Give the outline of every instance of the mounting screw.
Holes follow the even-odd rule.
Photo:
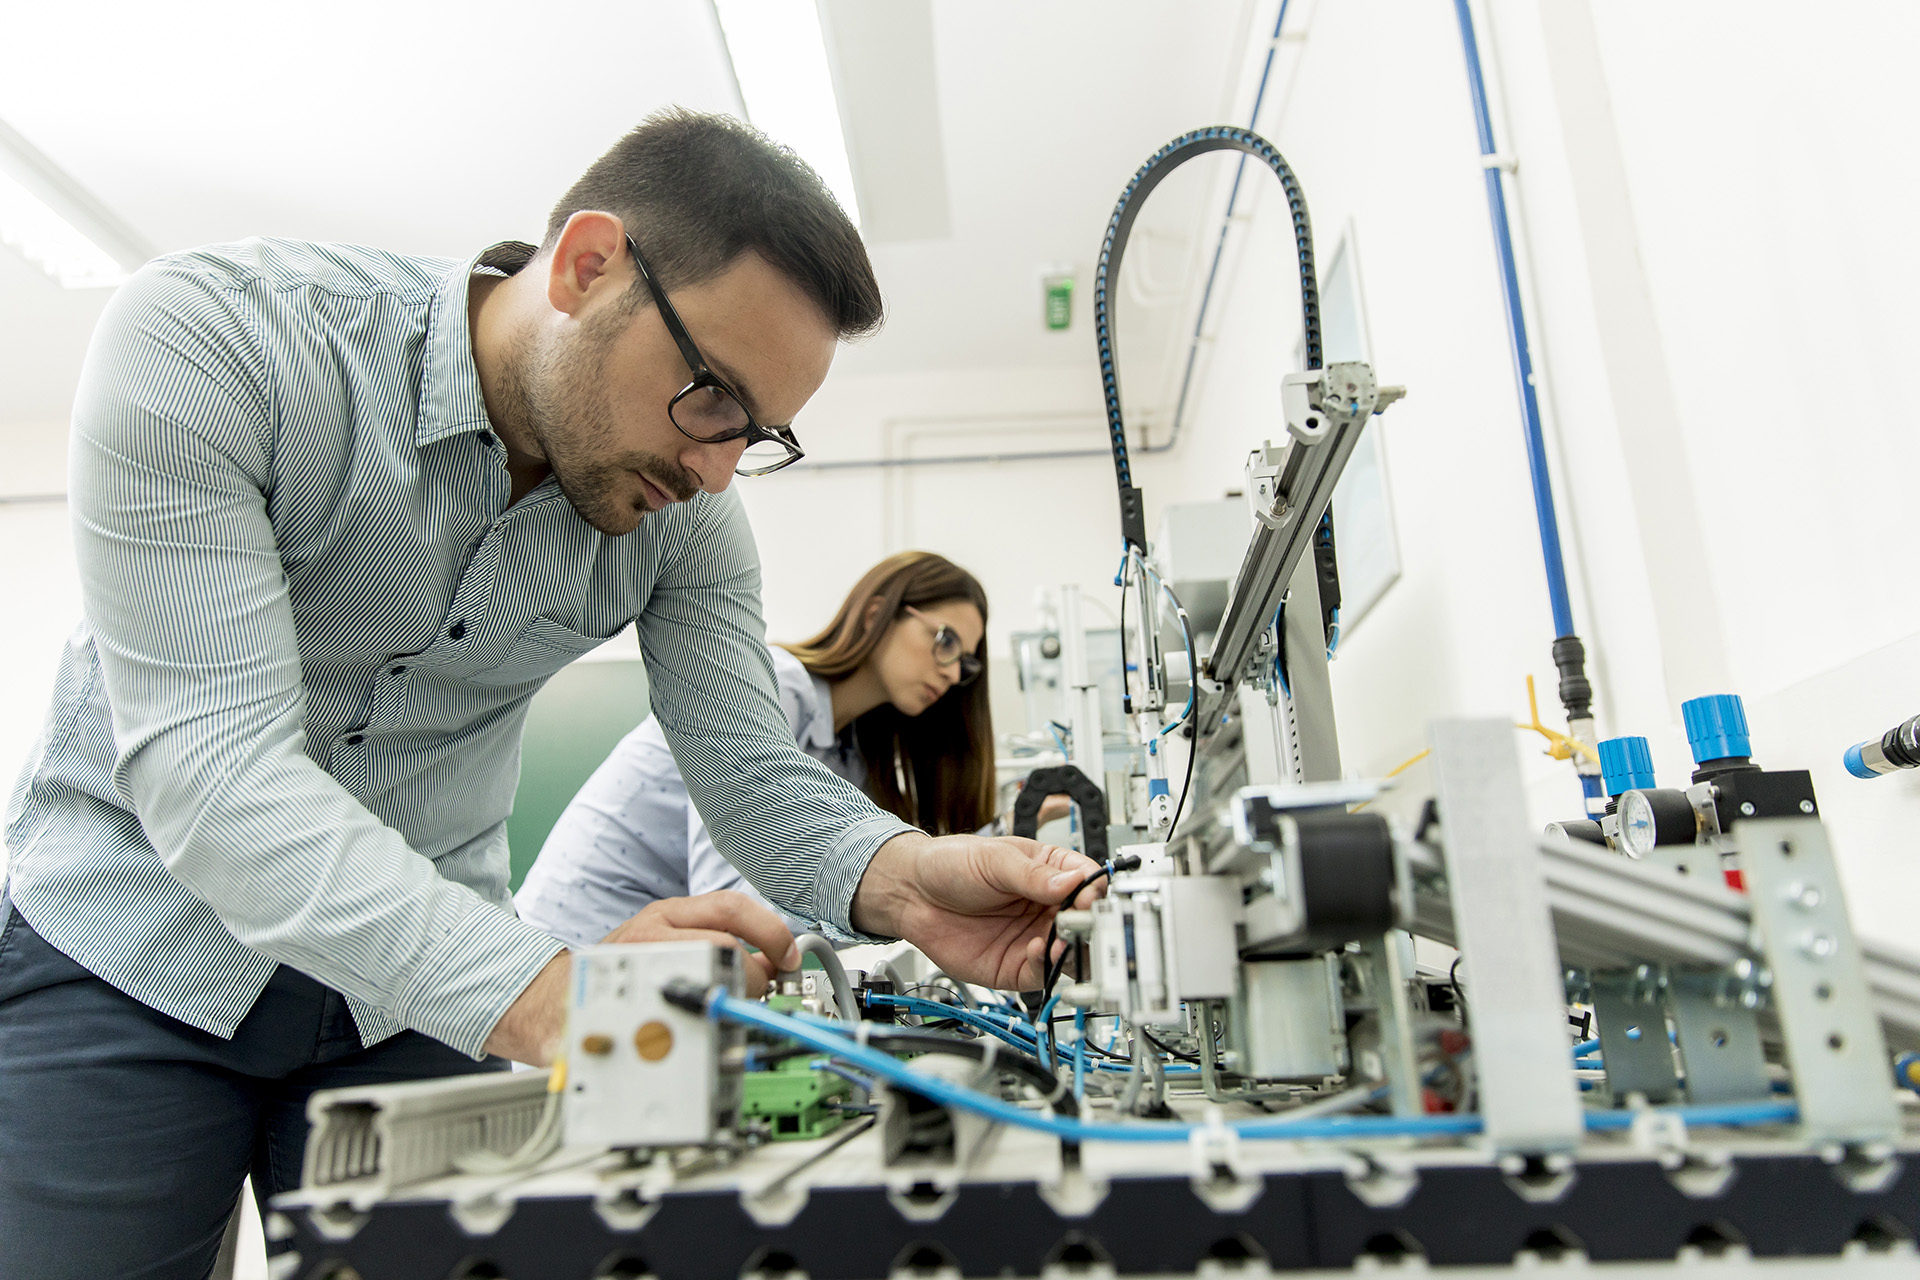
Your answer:
[[[1815,808],[1813,801],[1809,799],[1804,799],[1798,803],[1800,811],[1804,814],[1814,814]]]
[[[1786,889],[1786,901],[1803,911],[1812,911],[1820,905],[1823,899],[1819,887],[1803,882],[1795,882]]]
[[[1753,816],[1756,812],[1755,804],[1748,802],[1743,802],[1740,806],[1740,812],[1745,816]]]
[[[1813,932],[1803,940],[1801,949],[1810,958],[1816,960],[1825,960],[1832,957],[1837,950],[1837,942],[1832,936]]]

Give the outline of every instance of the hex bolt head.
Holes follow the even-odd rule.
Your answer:
[[[1823,899],[1820,889],[1815,885],[1796,881],[1788,886],[1785,896],[1787,901],[1800,910],[1810,912],[1819,907]]]

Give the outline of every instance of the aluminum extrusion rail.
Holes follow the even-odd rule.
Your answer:
[[[1757,960],[1750,904],[1745,894],[1647,862],[1545,840],[1538,845],[1562,963],[1574,968],[1619,968],[1645,963],[1730,967],[1745,959]],[[1920,956],[1882,942],[1863,939],[1861,943],[1871,1000],[1891,1040],[1900,1045],[1920,1045]],[[1412,931],[1451,945],[1455,931],[1441,852],[1428,844],[1412,843],[1408,852],[1416,886]]]

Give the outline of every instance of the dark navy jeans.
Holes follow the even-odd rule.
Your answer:
[[[306,1100],[316,1090],[505,1068],[500,1059],[479,1062],[414,1031],[363,1048],[343,997],[301,973],[282,966],[230,1041],[165,1016],[115,989],[43,940],[0,893],[0,1280],[204,1280],[212,1265],[247,1174],[260,1201],[298,1185],[307,1133]]]

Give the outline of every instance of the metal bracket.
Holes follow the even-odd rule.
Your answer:
[[[1401,947],[1409,942],[1406,935],[1396,930],[1364,941],[1361,949],[1369,964],[1375,1014],[1379,1028],[1379,1050],[1388,1086],[1393,1114],[1404,1117],[1425,1113],[1418,1062],[1413,1040],[1412,1017]]]
[[[1851,926],[1824,827],[1817,818],[1753,818],[1737,824],[1733,831],[1749,893],[1757,941],[1773,974],[1772,999],[1782,1028],[1803,1130],[1816,1141],[1865,1142],[1889,1140],[1898,1133],[1899,1119],[1885,1042],[1869,994],[1861,951]]]
[[[1581,1108],[1569,1063],[1561,963],[1510,725],[1506,720],[1454,720],[1437,722],[1432,730],[1437,800],[1445,834],[1445,857],[1453,918],[1470,999],[1470,1029],[1481,1086],[1481,1106],[1487,1138],[1498,1153],[1535,1153],[1573,1150],[1584,1132]]]
[[[1642,965],[1636,970],[1605,970],[1592,972],[1590,983],[1609,1088],[1615,1105],[1624,1102],[1630,1094],[1638,1093],[1655,1103],[1670,1101],[1679,1093],[1679,1083],[1667,1031],[1661,976],[1653,967]]]
[[[1680,969],[1669,973],[1668,998],[1689,1101],[1697,1105],[1770,1100],[1771,1090],[1756,1011],[1741,1002],[1744,983],[1729,972]]]

